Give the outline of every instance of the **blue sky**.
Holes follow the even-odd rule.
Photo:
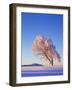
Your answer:
[[[63,50],[62,52],[63,46],[63,15],[55,14],[48,14],[32,13],[26,13],[22,12],[21,15],[21,31],[22,29],[21,34],[21,43],[22,49],[21,47],[22,52],[21,50],[22,54],[22,64],[38,63],[42,63],[42,61],[38,58],[35,56],[34,55],[32,52],[32,44],[37,35],[41,35],[47,37],[47,38],[51,38],[56,48],[56,49],[60,55],[62,59],[63,55],[62,54]]]

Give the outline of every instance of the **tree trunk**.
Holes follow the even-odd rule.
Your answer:
[[[44,54],[47,59],[47,61],[48,59],[50,63],[53,67],[53,59],[52,57],[52,62],[50,59],[47,54],[48,53],[44,53]]]
[[[52,59],[52,67],[53,65],[53,57]]]

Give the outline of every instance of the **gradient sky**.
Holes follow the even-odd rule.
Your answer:
[[[56,48],[56,49],[60,55],[62,59],[63,55],[62,56],[63,49],[62,51],[63,47],[63,15],[55,14],[49,14],[33,13],[26,13],[22,12],[21,15],[21,31],[22,29],[21,34],[21,43],[22,49],[21,47],[22,57],[22,65],[27,64],[35,63],[39,63],[42,64],[43,62],[37,57],[33,54],[32,49],[32,44],[37,35],[41,35],[47,37],[47,38],[51,38]]]

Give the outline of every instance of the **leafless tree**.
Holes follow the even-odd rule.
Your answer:
[[[51,39],[47,39],[46,37],[42,36],[38,35],[40,36],[37,36],[35,40],[33,42],[32,46],[32,50],[35,54],[40,56],[44,59],[50,62],[50,63],[53,67],[53,59],[56,60],[58,60],[60,63],[61,59],[61,58],[59,54],[56,50],[55,45],[54,47],[53,43]]]

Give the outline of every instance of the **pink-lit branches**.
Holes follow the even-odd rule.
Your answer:
[[[61,61],[61,57],[60,56],[56,50],[54,45],[53,44],[52,40],[45,38],[47,37],[42,36],[38,35],[40,36],[37,36],[35,40],[33,42],[32,46],[32,50],[35,54],[40,56],[44,59],[49,61],[52,66],[53,64],[53,59],[56,60]]]

